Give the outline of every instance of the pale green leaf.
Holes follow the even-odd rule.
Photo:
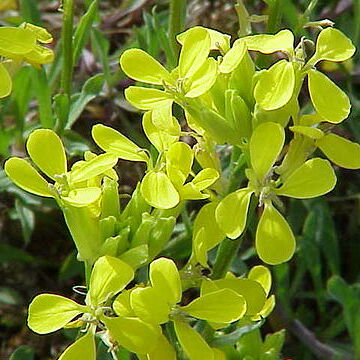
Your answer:
[[[68,347],[66,349],[62,354],[58,360],[72,360],[77,359],[96,360],[96,351],[94,335],[89,330],[85,335],[80,338]]]
[[[252,134],[249,147],[252,167],[258,178],[263,179],[276,161],[283,147],[285,139],[285,135],[284,130],[281,125],[272,122],[268,122],[259,125]]]
[[[258,51],[265,54],[270,54],[275,52],[280,51],[284,52],[288,54],[293,54],[294,35],[290,30],[286,29],[280,31],[274,35],[270,35],[264,34],[245,37],[243,38],[249,50]]]
[[[293,172],[289,176],[280,188],[276,189],[276,193],[280,195],[303,199],[306,198],[310,198],[320,196],[326,194],[334,188],[336,183],[336,175],[329,162],[326,160],[318,158],[314,158],[307,161]]]
[[[170,74],[160,63],[147,53],[140,49],[129,49],[124,52],[120,58],[120,64],[122,69],[129,77],[142,82],[151,84],[162,85],[164,80],[169,81],[170,79]]]
[[[330,134],[326,135],[317,141],[316,144],[329,159],[337,165],[349,169],[360,169],[360,145],[335,134]]]
[[[308,74],[308,83],[311,100],[316,111],[329,122],[334,123],[339,123],[348,117],[351,107],[349,99],[345,93],[326,76],[317,70],[310,70]]]
[[[135,353],[144,354],[152,352],[156,348],[161,335],[161,328],[157,325],[147,323],[135,317],[132,318],[128,317],[122,317],[110,318],[104,317],[103,320],[107,327],[112,338],[127,350]]]
[[[130,265],[116,258],[108,256],[103,256],[96,261],[91,274],[89,290],[87,301],[93,306],[99,306],[111,297],[122,290],[134,277],[134,271]]]
[[[195,98],[200,96],[207,92],[214,84],[216,80],[218,66],[216,60],[212,58],[208,58],[200,68],[192,75],[190,79],[188,79],[188,83],[187,90],[185,96],[189,98]]]
[[[180,54],[179,63],[179,75],[181,78],[190,77],[203,65],[208,56],[210,49],[211,41],[210,36],[206,30],[202,28],[194,28],[190,29],[188,34],[185,38]]]
[[[53,130],[47,129],[38,129],[31,133],[26,144],[27,150],[33,162],[48,176],[54,180],[56,180],[56,175],[61,175],[67,172],[67,164],[65,150],[60,138]]]
[[[130,104],[139,109],[144,110],[150,110],[155,108],[159,106],[162,106],[169,101],[172,97],[171,95],[161,90],[151,88],[147,88],[136,86],[131,86],[126,88],[124,93],[126,99]]]
[[[181,300],[182,290],[180,278],[178,270],[174,262],[170,259],[169,259],[163,257],[153,261],[150,265],[149,276],[151,283],[154,289],[163,296],[166,300],[168,304],[173,305],[177,303]]]
[[[148,162],[148,156],[144,150],[139,147],[133,142],[116,130],[101,124],[98,124],[92,127],[92,136],[96,144],[102,149],[107,152],[112,153],[123,159],[133,161],[141,161]]]
[[[196,331],[188,324],[184,322],[180,321],[175,321],[174,324],[176,334],[181,346],[186,354],[190,360],[214,360],[214,355],[213,351],[210,347],[197,331]]]
[[[141,185],[141,194],[147,203],[152,206],[156,208],[163,209],[169,209],[175,207],[179,203],[180,199],[179,194],[167,175],[160,171],[149,171],[142,180]]]
[[[314,65],[319,61],[324,60],[336,62],[341,62],[346,60],[352,57],[356,49],[351,40],[345,36],[342,32],[337,29],[329,27],[321,31],[317,39],[316,45],[316,49],[315,53],[308,63]]]
[[[247,216],[248,209],[251,197],[253,191],[246,188],[244,189],[240,189],[226,196],[218,205],[215,212],[216,220],[219,226],[222,230],[229,238],[234,239],[240,236],[243,232],[245,228]]]
[[[257,253],[261,260],[270,265],[276,265],[288,261],[294,254],[296,246],[295,238],[289,225],[281,214],[275,209],[271,203],[266,203],[265,208],[258,225],[256,233],[256,247]]]
[[[56,331],[62,328],[76,316],[86,311],[86,307],[78,304],[70,299],[58,295],[50,294],[40,294],[33,299],[29,306],[28,315],[28,326],[34,331],[40,334],[44,334]]]
[[[11,93],[12,87],[12,81],[10,76],[8,72],[1,62],[0,64],[0,98],[3,98],[7,96]]]
[[[247,306],[244,298],[234,291],[227,288],[220,290],[203,295],[194,300],[188,305],[181,308],[181,310],[186,312],[194,317],[213,322],[226,323],[230,323],[239,319],[245,315]]]
[[[259,74],[259,78],[255,86],[254,92],[254,96],[259,106],[265,110],[273,110],[278,109],[287,104],[293,95],[295,83],[295,72],[292,63],[285,60],[281,60],[268,69],[263,71]]]
[[[29,192],[38,195],[48,197],[53,197],[53,195],[49,188],[49,185],[45,179],[25,160],[21,158],[13,157],[6,161],[4,168],[7,175],[16,185]]]

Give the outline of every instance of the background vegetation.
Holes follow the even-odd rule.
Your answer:
[[[189,0],[184,8],[185,0],[162,1],[158,0],[129,0],[75,1],[75,43],[73,59],[65,58],[61,41],[67,40],[59,1],[20,0],[17,9],[0,12],[0,25],[17,25],[25,21],[44,26],[54,35],[54,42],[50,45],[56,52],[55,62],[44,70],[24,67],[15,75],[13,95],[0,101],[0,158],[2,162],[11,155],[25,156],[24,143],[30,131],[39,127],[56,127],[65,142],[68,153],[74,161],[93,145],[88,141],[92,125],[99,122],[116,128],[143,147],[150,147],[140,127],[140,115],[125,102],[122,91],[131,82],[121,71],[118,65],[118,57],[125,49],[136,46],[171,64],[177,47],[167,36],[168,31],[177,32],[194,25],[204,25],[236,36],[239,26],[234,0]],[[284,356],[302,360],[335,358],[334,353],[342,353],[337,359],[355,359],[360,357],[360,217],[359,210],[360,188],[360,172],[337,169],[338,184],[335,190],[324,198],[309,201],[291,200],[287,214],[298,240],[298,252],[290,262],[272,268],[278,305],[262,329],[264,334],[286,328],[287,335],[283,352]],[[83,284],[83,268],[76,260],[70,237],[61,214],[52,200],[43,200],[24,192],[11,183],[0,169],[0,359],[33,359],[46,359],[59,353],[75,334],[69,330],[49,336],[36,336],[26,327],[27,304],[39,292],[53,292],[76,298],[71,288],[74,284]],[[252,18],[255,32],[265,31],[272,32],[289,26],[299,38],[308,32],[302,27],[306,22],[329,19],[360,47],[360,2],[356,0],[249,0],[244,2]],[[349,94],[353,105],[350,118],[339,127],[341,135],[353,141],[360,142],[360,57],[358,51],[352,61],[337,67],[324,66],[324,71]],[[143,172],[141,165],[135,165],[122,160],[117,167],[121,180],[121,193],[131,193]],[[60,106],[52,106],[52,97],[61,92],[71,92],[72,100],[78,102],[77,110],[70,113],[70,121],[61,123]],[[234,270],[240,272],[246,267],[244,261],[255,264],[254,251],[251,243],[244,243],[241,252],[242,256],[233,265]],[[170,255],[180,262],[190,254],[191,239],[179,249],[168,250],[164,255]],[[71,84],[64,82],[64,67],[73,78]],[[179,233],[187,224],[178,223]],[[58,95],[53,104],[59,104],[61,99]],[[188,209],[190,219],[195,209]]]

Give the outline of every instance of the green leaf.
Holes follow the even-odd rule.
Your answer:
[[[259,74],[259,78],[255,86],[254,92],[254,96],[259,106],[265,110],[273,110],[281,108],[289,102],[294,92],[295,80],[295,74],[293,64],[285,60],[281,60],[268,69],[263,71]]]
[[[204,63],[191,77],[188,81],[189,84],[185,96],[191,98],[195,98],[200,96],[204,94],[212,87],[216,80],[218,66],[216,60],[212,58],[207,58]]]
[[[159,288],[148,287],[144,288],[140,288],[134,289],[131,293],[130,301],[132,309],[139,318],[148,323],[156,324],[160,324],[165,323],[169,320],[169,315],[171,310],[170,305],[167,301],[167,297],[163,293],[159,291]]]
[[[147,53],[140,49],[127,49],[122,55],[120,59],[120,64],[122,69],[130,78],[146,83],[158,85],[162,85],[164,80],[171,83],[173,82],[171,78],[170,74],[160,63]]]
[[[29,306],[28,317],[28,326],[34,331],[40,334],[46,334],[60,329],[63,327],[75,317],[80,314],[86,311],[86,307],[78,304],[70,299],[60,296],[52,294],[40,294],[33,299]]]
[[[210,36],[206,30],[202,28],[194,28],[189,30],[188,35],[185,37],[179,59],[179,75],[181,78],[190,77],[203,65],[208,56],[210,49],[211,41]]]
[[[112,338],[128,350],[135,353],[144,354],[151,352],[156,348],[161,335],[161,327],[147,323],[137,318],[123,317],[110,318],[104,317],[103,320],[110,333]]]
[[[25,345],[21,345],[12,353],[9,360],[33,360],[35,355],[35,353],[34,349],[29,346]]]
[[[308,74],[308,83],[311,100],[316,111],[329,122],[334,123],[339,123],[348,117],[351,107],[349,99],[345,93],[326,76],[317,70],[310,70]]]
[[[197,298],[187,305],[188,306],[181,307],[181,310],[186,312],[194,317],[213,322],[224,323],[229,323],[238,320],[244,316],[246,312],[247,306],[244,298],[233,290],[225,288],[220,290],[203,295]]]
[[[98,96],[102,90],[104,84],[105,78],[103,74],[97,74],[87,79],[81,90],[81,93],[77,94],[72,97],[72,103],[70,109],[70,113],[68,119],[66,123],[66,129],[70,129],[72,126],[80,116],[89,102]]]
[[[247,50],[246,45],[245,47],[245,42],[239,39],[234,42],[234,43],[232,47],[224,56],[219,66],[219,71],[226,74],[230,73],[239,65],[243,58]]]
[[[132,105],[137,108],[143,110],[150,110],[155,108],[159,106],[162,106],[169,101],[172,97],[171,95],[161,90],[136,86],[129,86],[124,92],[126,100]]]
[[[134,277],[134,270],[125,262],[116,258],[108,256],[103,256],[97,260],[92,271],[90,281],[89,291],[87,299],[87,304],[88,302],[93,306],[99,306],[111,297],[122,290]]]
[[[92,136],[95,142],[99,147],[105,151],[115,154],[120,158],[127,160],[134,161],[141,161],[148,162],[148,157],[144,150],[139,147],[133,142],[116,130],[101,124],[98,124],[92,127]]]
[[[336,183],[336,175],[329,162],[326,160],[318,158],[314,158],[307,161],[293,172],[289,176],[281,187],[274,191],[279,195],[287,196],[302,199],[315,197],[323,195],[327,193],[333,189]]]
[[[12,87],[12,81],[10,76],[8,72],[1,62],[0,64],[0,98],[3,98],[7,96],[11,93]]]
[[[39,129],[32,132],[29,137],[26,145],[28,153],[33,161],[47,176],[56,181],[56,175],[61,175],[67,172],[67,163],[65,150],[60,138],[53,130],[47,129]]]
[[[249,36],[243,38],[247,46],[248,50],[258,51],[265,54],[269,54],[280,51],[284,52],[288,54],[293,54],[294,34],[289,30],[285,29],[280,31],[274,35],[266,35],[268,34],[260,35]]]
[[[350,39],[345,36],[342,32],[332,27],[329,27],[321,31],[317,39],[316,45],[316,49],[315,53],[311,59],[309,60],[308,64],[314,65],[321,60],[325,60],[329,61],[338,62],[344,61],[352,57],[356,49]]]
[[[271,203],[267,203],[258,225],[256,233],[256,250],[261,260],[268,264],[273,265],[279,264],[288,261],[294,254],[296,246],[295,238],[289,225],[280,213],[273,207]]]
[[[253,280],[259,282],[265,291],[266,295],[268,295],[270,291],[272,281],[271,274],[270,270],[266,267],[261,265],[256,266],[252,267],[248,275],[248,279]]]
[[[246,188],[244,189],[240,189],[226,196],[217,206],[215,214],[216,220],[218,224],[221,229],[229,238],[234,239],[238,238],[243,232],[245,228],[247,217],[248,209],[251,197],[253,191]]]
[[[270,122],[267,122],[259,125],[255,130],[252,135],[249,146],[250,150],[251,163],[254,171],[259,179],[263,179],[276,161],[284,145],[285,137],[284,129],[278,124]]]
[[[83,358],[89,360],[96,360],[96,351],[94,335],[90,330],[83,336],[77,340],[67,348],[62,354],[58,360],[72,360],[76,358]]]
[[[179,341],[186,355],[188,356],[189,360],[203,360],[205,359],[210,360],[214,360],[214,352],[198,332],[194,330],[191,326],[184,322],[180,321],[175,321],[174,324],[176,334]]]
[[[154,289],[159,293],[166,299],[167,303],[173,305],[177,303],[181,300],[182,290],[180,278],[178,270],[174,262],[170,259],[169,259],[163,257],[153,261],[150,265],[149,276],[151,283]]]
[[[53,197],[52,193],[49,189],[49,185],[45,179],[25,160],[17,157],[13,157],[6,161],[4,168],[7,175],[16,185],[29,192],[38,195],[48,197]]]
[[[77,183],[92,179],[102,174],[111,169],[115,166],[118,161],[118,156],[114,153],[106,153],[97,156],[88,161],[83,161],[77,166],[69,173],[70,181],[72,184]]]
[[[17,198],[15,200],[15,208],[21,224],[21,228],[25,244],[29,243],[31,239],[31,236],[33,232],[35,224],[35,216],[33,211],[28,207],[24,205],[22,201]]]
[[[141,185],[141,194],[148,204],[156,208],[163,209],[169,209],[175,207],[179,203],[180,199],[179,194],[167,175],[160,171],[149,171],[142,180]]]
[[[335,134],[328,134],[323,137],[317,140],[316,144],[323,152],[329,159],[337,165],[349,169],[360,169],[360,145]]]

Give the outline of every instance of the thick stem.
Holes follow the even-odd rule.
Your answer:
[[[169,36],[172,46],[174,54],[179,55],[180,47],[176,40],[176,36],[184,30],[186,13],[186,0],[171,0],[170,5],[169,31]]]

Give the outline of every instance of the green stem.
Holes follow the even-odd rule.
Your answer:
[[[268,33],[273,33],[277,31],[281,18],[282,14],[281,7],[282,7],[281,0],[275,0],[269,7],[269,16],[267,24],[266,31]]]
[[[214,280],[223,278],[226,274],[233,260],[236,256],[239,248],[242,242],[243,237],[241,236],[234,240],[231,240],[227,238],[220,244],[218,248],[214,265],[211,278]]]
[[[180,47],[176,40],[176,36],[184,30],[186,13],[186,0],[170,0],[170,7],[169,30],[169,35],[170,41],[175,55],[179,55]]]
[[[63,25],[61,37],[62,51],[63,59],[61,81],[61,92],[66,95],[68,99],[67,103],[68,107],[67,112],[69,112],[70,108],[70,100],[72,88],[73,65],[73,36],[74,14],[74,0],[63,0]],[[66,124],[59,124],[59,133],[63,130]]]

